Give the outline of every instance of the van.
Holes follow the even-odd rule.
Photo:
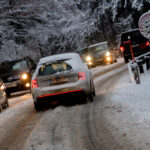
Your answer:
[[[147,39],[141,34],[139,29],[135,29],[127,32],[122,33],[121,35],[121,39],[120,50],[123,54],[124,59],[125,63],[128,63],[130,58],[131,60],[132,58],[129,42],[129,38],[131,41],[131,43],[133,51],[134,57],[140,56],[141,55],[150,51],[150,43],[148,39]]]

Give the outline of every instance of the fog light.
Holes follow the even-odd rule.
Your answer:
[[[110,61],[112,59],[109,57],[107,57],[107,61]]]
[[[30,83],[26,83],[25,85],[26,87],[30,87]]]
[[[89,65],[92,65],[92,62],[88,62]]]

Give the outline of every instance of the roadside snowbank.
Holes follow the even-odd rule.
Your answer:
[[[115,134],[117,141],[118,141],[123,145],[124,141],[120,139],[122,139],[122,137],[132,143],[136,149],[140,149],[149,150],[150,148],[150,91],[149,93],[150,85],[150,72],[149,72],[145,75],[141,75],[141,85],[137,85],[134,83],[130,83],[129,80],[128,72],[121,77],[118,81],[111,95],[110,100],[106,102],[105,110],[104,112],[107,119],[110,123],[110,126],[115,129],[111,131],[113,132],[111,133]],[[116,131],[120,133],[120,135],[116,134]]]

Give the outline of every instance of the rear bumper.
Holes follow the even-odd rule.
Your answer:
[[[40,98],[44,98],[54,96],[52,97],[57,96],[61,96],[73,94],[77,93],[81,93],[79,92],[86,94],[84,95],[89,95],[90,91],[90,86],[87,81],[82,80],[84,81],[79,81],[75,83],[65,84],[53,87],[38,88],[32,89],[32,94],[34,101],[35,101]]]
[[[83,90],[81,89],[79,90],[68,91],[64,92],[56,93],[45,95],[38,96],[38,98],[40,98],[52,96],[60,95],[71,94],[79,92],[83,92]]]
[[[135,57],[139,56],[145,53],[150,52],[150,47],[149,47],[145,49],[135,50],[137,51],[133,50],[133,52]],[[130,50],[126,50],[123,52],[123,56],[126,57],[132,58],[131,51]]]
[[[48,95],[43,97],[39,97],[34,101],[37,102],[42,105],[45,104],[50,104],[54,102],[59,102],[60,105],[61,103],[64,104],[66,102],[71,104],[73,102],[77,103],[80,102],[78,103],[84,102],[84,101],[86,97],[86,95],[83,90],[78,90],[74,91],[70,91],[62,93],[56,94],[58,95],[55,95],[51,94],[53,95]]]

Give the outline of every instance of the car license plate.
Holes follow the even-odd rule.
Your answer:
[[[50,84],[55,84],[60,83],[67,82],[67,79],[63,77],[59,78],[54,78],[50,79]]]
[[[13,82],[9,83],[5,83],[6,87],[6,88],[15,87],[17,86],[17,83],[16,82]]]

